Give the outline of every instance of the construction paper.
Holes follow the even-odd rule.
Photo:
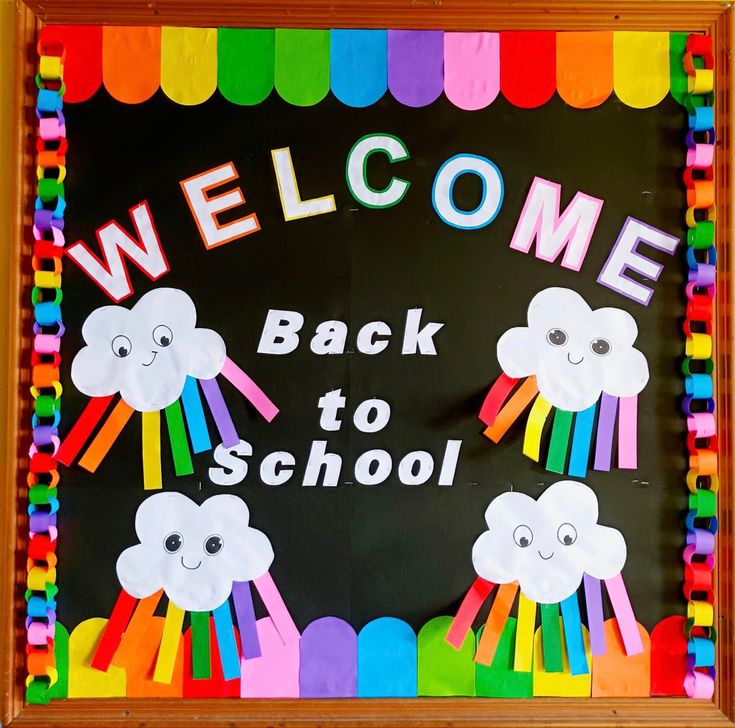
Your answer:
[[[241,640],[240,651],[244,660],[260,657],[262,653],[258,639],[254,607],[251,589],[249,582],[235,581],[232,588],[232,596]]]
[[[91,98],[100,87],[102,80],[102,25],[46,25],[40,30],[39,45],[48,46],[62,44],[65,51],[63,74],[65,88],[64,103],[78,103]]]
[[[237,646],[229,601],[225,600],[222,605],[213,610],[213,615],[224,679],[229,680],[240,677],[240,657]]]
[[[193,473],[193,466],[186,435],[181,407],[178,401],[176,401],[165,408],[166,419],[170,442],[174,463],[175,472],[177,476],[185,475],[189,475]]]
[[[117,649],[137,603],[137,599],[122,589],[113,609],[91,663],[92,668],[102,671],[107,670]]]
[[[335,97],[348,106],[362,108],[377,102],[387,91],[387,30],[355,30],[333,29],[330,32],[330,76],[331,90]]]
[[[438,98],[443,88],[443,32],[432,30],[419,31],[411,30],[388,30],[387,42],[388,88],[395,99],[406,106],[417,107],[427,106]]]
[[[353,628],[346,622],[335,617],[323,617],[312,622],[306,627],[301,637],[300,648],[300,694],[302,698],[316,698],[355,697],[357,693],[357,637]]]
[[[300,640],[300,634],[269,572],[267,571],[260,576],[252,580],[270,616],[284,643],[294,642]]]
[[[105,397],[98,397],[90,399],[79,417],[64,439],[57,453],[57,460],[67,466],[71,465],[89,438],[91,434],[102,418],[113,399],[112,395]]]
[[[603,655],[592,655],[592,697],[649,697],[651,693],[651,643],[644,626],[637,625],[644,647],[643,653],[633,656],[626,655],[620,632],[615,619],[605,621],[604,628],[608,651]]]
[[[551,673],[557,673],[562,671],[562,655],[561,651],[562,639],[560,627],[559,608],[557,604],[540,604],[541,618],[542,653],[546,672]]]
[[[587,31],[585,32],[562,32],[556,34],[556,84],[559,95],[566,103],[575,108],[586,109],[600,105],[611,95],[613,87],[613,31]]]
[[[622,469],[637,469],[637,395],[628,397],[621,397],[619,401],[618,436],[618,467]]]
[[[530,672],[532,668],[533,648],[533,640],[536,622],[536,603],[529,599],[521,592],[519,599],[518,615],[515,638],[515,647],[513,669],[518,672]]]
[[[533,677],[530,666],[528,671],[522,672],[514,670],[514,645],[517,644],[516,620],[510,617],[505,624],[492,664],[487,666],[478,663],[476,667],[475,684],[477,697],[515,698],[532,698]],[[482,639],[484,625],[478,632],[478,641]]]
[[[447,97],[455,106],[467,110],[476,110],[486,107],[494,101],[499,92],[499,75],[500,71],[499,52],[499,35],[495,33],[444,33],[444,90]]]
[[[548,672],[544,666],[544,653],[542,647],[541,629],[536,631],[534,650],[533,697],[589,697],[591,693],[591,674],[571,675],[563,631],[560,630],[561,636],[562,672]],[[589,652],[589,641],[587,630],[582,626],[582,635],[588,662],[592,661]]]
[[[90,472],[94,472],[107,454],[133,413],[133,409],[121,399],[115,406],[107,419],[94,438],[79,462],[80,466]]]
[[[128,669],[139,662],[142,643],[149,627],[155,611],[164,591],[160,590],[139,601],[123,635],[122,639],[112,659],[112,664]]]
[[[370,622],[364,626],[358,635],[357,652],[357,696],[363,698],[382,698],[417,697],[417,643],[416,636],[411,627],[404,621],[391,617],[381,617]]]
[[[256,624],[258,641],[262,652],[261,656],[241,660],[241,673],[240,696],[244,698],[296,698],[300,697],[299,674],[300,651],[298,642],[294,641],[284,644],[271,619],[267,617],[258,620]]]
[[[209,451],[212,447],[196,378],[188,376],[183,387],[181,398],[191,443],[192,451],[196,454]]]
[[[615,31],[614,36],[614,89],[617,96],[626,105],[636,108],[647,108],[657,104],[668,94],[670,81],[669,58],[669,34],[665,32],[645,32]]]
[[[142,103],[150,98],[158,89],[160,83],[161,27],[111,26],[102,26],[102,74],[105,87],[109,94],[119,101],[130,104]]]
[[[157,655],[165,624],[165,617],[152,617],[147,625],[132,663],[126,669],[126,696],[132,698],[164,697],[179,698],[183,696],[184,649],[184,640],[179,641],[171,680],[169,684],[154,681],[154,674]]]
[[[240,694],[240,679],[225,681],[223,677],[221,663],[213,619],[210,619],[211,675],[209,679],[193,679],[191,629],[187,630],[183,640],[184,665],[183,698],[222,698],[227,697],[238,698]]]
[[[452,623],[452,617],[442,616],[430,620],[422,627],[417,636],[418,664],[418,696],[475,696],[475,636],[473,631],[469,630],[460,651],[445,642],[445,637]]]
[[[688,697],[703,700],[711,700],[714,694],[715,686],[714,678],[715,674],[715,669],[711,666],[707,671],[691,670],[688,673],[684,681],[684,686]]]
[[[51,700],[68,697],[69,679],[69,634],[65,627],[57,621],[54,625],[54,648],[55,666],[57,673],[57,679],[55,683],[48,688],[46,696]]]
[[[613,577],[605,577],[605,584],[622,637],[626,652],[630,656],[638,654],[643,651],[643,645],[641,641],[636,621],[621,573]]]
[[[135,529],[140,543],[124,550],[117,561],[117,575],[124,589],[137,598],[145,598],[162,587],[170,600],[184,611],[209,611],[221,605],[230,595],[233,581],[246,581],[266,573],[274,557],[270,541],[262,532],[249,526],[249,511],[246,504],[237,496],[226,494],[213,496],[198,505],[178,492],[161,492],[147,498],[139,507],[136,514]]]
[[[126,693],[126,675],[123,669],[113,666],[104,672],[91,666],[92,659],[107,624],[107,620],[99,618],[93,618],[81,622],[72,632],[69,639],[69,677],[68,694],[69,698],[88,697],[124,697]]]
[[[594,469],[600,471],[609,471],[611,466],[612,448],[618,404],[618,399],[607,394],[603,394],[601,400],[595,449]]]
[[[197,378],[211,379],[221,371],[226,355],[225,344],[220,335],[210,329],[196,328],[196,309],[190,297],[183,291],[171,288],[157,288],[143,295],[131,309],[120,306],[105,306],[94,310],[82,325],[82,335],[86,345],[74,357],[71,368],[72,380],[79,391],[91,397],[106,396],[119,392],[125,403],[137,411],[145,412],[163,409],[177,400],[181,395],[187,375]]]
[[[157,490],[163,487],[162,479],[161,460],[160,421],[160,410],[142,413],[142,443],[144,490]]]
[[[679,103],[683,105],[688,92],[688,77],[682,61],[686,48],[687,38],[689,34],[685,32],[673,32],[669,34],[669,52],[670,60],[669,64],[670,74],[670,92],[672,97]],[[687,160],[687,166],[690,166]]]
[[[503,372],[498,377],[488,392],[486,396],[479,414],[479,418],[485,425],[490,426],[493,424],[497,416],[510,393],[519,380],[509,377]]]
[[[592,404],[589,408],[579,411],[576,415],[574,423],[574,431],[568,469],[568,474],[573,477],[582,478],[586,478],[588,469],[589,457],[593,429],[596,411],[596,404]]]
[[[214,420],[223,446],[228,447],[235,447],[240,441],[240,439],[216,379],[201,379],[200,384],[209,408]]]
[[[531,376],[526,379],[516,391],[500,411],[492,424],[484,431],[484,435],[497,444],[502,438],[510,427],[528,406],[533,399],[537,396],[538,390],[535,377]]]
[[[514,603],[518,587],[518,583],[510,582],[499,586],[485,625],[482,637],[478,642],[475,657],[475,662],[485,665],[491,664],[506,622]]]
[[[299,106],[310,106],[319,102],[326,96],[329,90],[330,52],[330,37],[329,30],[275,29],[275,88],[281,98],[290,103]]]
[[[534,402],[528,417],[526,427],[523,446],[523,454],[538,463],[540,457],[541,439],[543,433],[543,429],[551,408],[550,403],[545,400],[540,394]]]
[[[250,377],[244,372],[231,360],[226,356],[221,372],[223,376],[235,386],[267,421],[271,422],[278,413],[278,409],[275,405]]]
[[[181,639],[181,633],[184,616],[184,610],[180,609],[173,601],[169,600],[160,644],[154,671],[153,680],[160,683],[170,684],[173,677],[177,653]]]
[[[472,559],[476,574],[498,585],[518,581],[523,594],[534,601],[545,604],[560,602],[577,591],[585,573],[605,580],[618,575],[626,559],[626,543],[619,530],[598,524],[598,502],[594,491],[582,483],[568,480],[555,483],[547,488],[537,500],[519,492],[506,492],[494,498],[484,514],[489,529],[477,539],[473,547]]]
[[[578,293],[569,288],[546,288],[534,296],[528,308],[528,326],[512,328],[501,336],[497,345],[497,356],[501,367],[507,375],[516,378],[534,376],[541,395],[554,406],[574,413],[594,405],[603,392],[616,397],[636,396],[645,386],[649,377],[648,365],[644,355],[633,347],[638,331],[635,319],[624,310],[610,307],[593,310]]]
[[[604,655],[607,650],[603,620],[602,592],[600,580],[585,573],[584,578],[584,587],[587,615],[587,620],[589,628],[591,647],[591,652],[593,656]]]
[[[192,675],[194,679],[209,679],[211,676],[211,664],[209,623],[210,619],[209,612],[201,612],[195,611],[190,613],[191,628],[192,668]]]
[[[560,603],[564,633],[570,668],[571,675],[582,675],[590,673],[589,664],[586,658],[585,646],[582,636],[582,626],[577,595],[573,594]]]
[[[212,28],[197,28],[169,27],[163,26],[161,32],[161,88],[172,101],[184,105],[194,105],[203,103],[214,93],[217,83],[217,30]]]
[[[265,100],[272,91],[274,84],[275,44],[275,30],[268,29],[218,28],[217,32],[218,78],[218,88],[223,97],[234,103],[242,105],[255,105]]]
[[[483,604],[496,585],[480,577],[477,577],[473,584],[467,592],[460,606],[448,632],[446,638],[446,642],[458,650],[462,647],[476,617]]]
[[[569,441],[573,417],[573,413],[557,408],[555,412],[549,449],[546,465],[546,469],[563,475],[565,468]]]
[[[534,108],[543,104],[551,98],[556,88],[556,33],[549,31],[506,31],[500,33],[500,86],[502,94],[511,104],[523,108]]]

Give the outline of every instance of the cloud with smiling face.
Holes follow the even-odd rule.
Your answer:
[[[564,410],[575,411],[586,409],[595,403],[603,392],[616,397],[636,396],[645,386],[650,376],[645,356],[633,346],[639,331],[634,318],[622,309],[608,307],[593,310],[577,292],[564,288],[548,288],[535,295],[528,308],[528,326],[513,328],[505,332],[498,341],[497,350],[498,362],[507,376],[519,378],[535,375],[540,394],[552,405]]]
[[[249,526],[249,511],[246,504],[237,496],[227,494],[212,496],[200,506],[185,496],[174,492],[154,494],[141,504],[136,514],[135,529],[140,543],[123,551],[118,559],[116,567],[118,578],[125,591],[140,600],[163,588],[168,598],[183,611],[207,611],[217,608],[230,596],[233,581],[250,581],[266,573],[274,558],[272,544],[264,533]]]
[[[612,578],[621,572],[626,560],[627,551],[624,537],[618,530],[598,524],[598,503],[596,495],[588,486],[576,481],[559,481],[548,488],[537,500],[518,492],[503,493],[491,502],[485,514],[488,529],[475,542],[472,553],[473,566],[478,575],[491,582],[500,584],[518,581],[522,593],[533,601],[547,604],[560,602],[576,592],[585,573],[599,579]]]
[[[104,306],[93,311],[84,322],[82,333],[86,346],[78,352],[72,363],[71,377],[78,390],[91,397],[107,396],[120,392],[122,399],[135,410],[143,412],[161,410],[180,398],[187,375],[200,379],[211,379],[218,375],[225,361],[226,349],[223,339],[213,330],[196,327],[196,309],[190,297],[179,289],[159,288],[146,293],[130,311],[122,306]]]

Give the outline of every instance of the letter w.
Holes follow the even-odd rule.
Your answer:
[[[585,194],[578,192],[560,217],[559,213],[561,186],[553,182],[536,177],[533,181],[510,245],[511,248],[528,254],[535,238],[536,242],[536,257],[548,262],[554,262],[564,249],[564,255],[561,265],[572,270],[579,271],[584,260],[603,205],[603,201]]]
[[[156,280],[168,272],[169,266],[160,243],[147,202],[143,201],[129,211],[138,239],[131,237],[115,220],[111,221],[96,231],[96,236],[101,248],[103,260],[99,259],[83,242],[79,241],[68,247],[66,253],[92,280],[116,302],[123,300],[133,293],[128,270],[123,258],[125,256],[152,280]]]

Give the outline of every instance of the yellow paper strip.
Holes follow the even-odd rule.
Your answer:
[[[142,412],[142,442],[144,490],[156,490],[162,488],[161,453],[160,428],[160,411]]]
[[[614,36],[614,90],[619,99],[627,105],[636,108],[648,108],[656,105],[668,94],[670,85],[669,32],[659,32],[615,31]]]
[[[536,399],[528,417],[525,432],[523,447],[523,454],[538,463],[540,456],[540,445],[543,428],[551,408],[551,404],[540,395]]]
[[[212,28],[163,27],[161,35],[161,87],[166,95],[175,102],[184,105],[196,105],[204,102],[214,93],[217,83],[217,30]]]
[[[170,684],[173,676],[179,643],[182,636],[181,631],[185,612],[176,606],[173,602],[169,600],[162,637],[153,677],[154,682]]]
[[[536,617],[536,603],[526,597],[521,592],[519,602],[514,661],[514,670],[518,672],[532,672],[533,645]]]

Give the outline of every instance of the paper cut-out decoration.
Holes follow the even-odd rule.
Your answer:
[[[561,670],[552,672],[544,662],[544,654],[542,628],[536,631],[534,642],[533,693],[534,697],[589,697],[591,693],[591,676],[590,672],[575,675],[570,668],[567,647],[562,630],[561,645]],[[586,629],[582,626],[582,643],[587,660],[590,659],[589,637]]]
[[[545,466],[548,471],[586,478],[592,450],[595,470],[610,471],[616,417],[618,430],[618,467],[628,469],[637,468],[637,397],[648,382],[649,372],[645,356],[633,346],[639,331],[634,318],[622,309],[610,308],[592,309],[577,292],[563,288],[548,288],[535,295],[528,308],[528,326],[512,328],[501,336],[497,345],[498,360],[503,371],[489,390],[479,415],[485,426],[484,435],[497,444],[512,425],[533,402],[526,424],[523,449],[525,455],[538,463],[541,458],[542,440],[552,407],[554,412]],[[592,436],[597,418],[597,434],[593,449]]]
[[[443,616],[432,619],[423,626],[417,636],[418,658],[418,697],[437,696],[475,696],[475,665],[473,658],[475,647],[475,635],[470,627],[456,646],[446,644],[445,637],[452,622],[452,617]]]
[[[227,357],[225,343],[216,331],[196,327],[196,309],[190,297],[179,289],[159,288],[145,294],[131,310],[121,306],[105,306],[92,311],[81,329],[86,346],[79,351],[72,362],[71,378],[78,390],[92,398],[62,443],[57,458],[68,467],[74,462],[102,420],[115,397],[120,397],[79,460],[79,466],[94,473],[135,411],[142,412],[142,451],[144,488],[161,489],[161,411],[164,411],[176,475],[193,474],[191,455],[211,450],[212,445],[204,416],[200,388],[208,405],[223,444],[227,447],[237,445],[239,438],[216,378],[220,374],[237,388],[269,423],[279,410],[251,378]]]
[[[357,697],[357,636],[353,628],[346,621],[333,617],[323,617],[310,623],[304,630],[300,644],[300,695],[304,698],[340,698]]]
[[[153,644],[157,650],[153,678],[156,683],[170,684],[174,676],[185,612],[191,612],[190,654],[185,655],[185,665],[194,680],[211,680],[215,659],[225,682],[239,679],[241,659],[253,659],[262,655],[256,627],[250,583],[254,584],[283,644],[298,643],[300,635],[268,571],[274,558],[272,546],[265,534],[249,526],[249,510],[241,499],[233,495],[216,495],[198,505],[181,494],[171,492],[152,495],[137,510],[135,527],[140,543],[125,550],[118,559],[117,572],[122,589],[91,662],[91,667],[105,672],[111,664],[129,665],[145,640],[150,644],[150,623],[159,600],[164,592],[168,599],[163,627]],[[230,595],[239,630],[235,628]],[[210,611],[213,618],[209,627]]]
[[[300,694],[299,675],[300,651],[298,642],[283,643],[271,617],[258,619],[256,626],[261,655],[250,659],[243,658],[241,662],[241,677],[240,696],[244,698],[298,698]]]
[[[135,652],[124,666],[127,674],[127,685],[126,693],[127,697],[183,697],[184,662],[184,640],[180,641],[177,650],[173,669],[171,682],[167,684],[154,680],[156,663],[157,647],[161,641],[165,621],[164,617],[153,617],[147,621],[147,627],[141,640],[137,642]]]
[[[686,627],[687,619],[683,616],[676,615],[665,618],[656,625],[651,633],[651,696],[669,697],[686,696],[684,682],[687,675],[687,644]]]
[[[531,651],[529,655],[529,669],[525,671],[518,671],[514,666],[514,660],[518,656],[515,652],[517,641],[517,620],[510,617],[505,624],[491,666],[476,664],[476,693],[478,697],[517,698],[530,698],[533,694],[533,677],[531,672],[533,640],[531,638]],[[478,632],[478,643],[485,628],[483,625]]]
[[[417,645],[416,636],[411,627],[404,621],[391,617],[381,617],[370,622],[363,627],[358,636],[358,697],[369,698],[380,698],[417,697]]]
[[[116,697],[126,697],[126,673],[122,668],[112,667],[105,673],[101,673],[90,666],[91,659],[103,635],[108,622],[101,618],[93,618],[81,622],[72,632],[69,639],[69,675],[68,698]]]
[[[49,700],[56,699],[61,699],[69,697],[68,693],[69,685],[69,644],[70,636],[66,628],[57,621],[53,626],[54,630],[54,653],[56,665],[57,679],[55,683],[48,688],[48,694]]]
[[[632,657],[626,655],[620,632],[615,619],[610,619],[603,624],[607,640],[608,650],[606,654],[592,657],[592,697],[649,697],[651,693],[651,644],[647,631],[639,623],[638,628],[645,651]]]
[[[621,533],[615,529],[598,524],[598,503],[596,495],[587,485],[574,481],[560,481],[550,486],[537,500],[519,492],[506,492],[495,498],[488,507],[485,516],[489,528],[475,542],[472,554],[473,565],[478,577],[468,591],[446,635],[446,641],[459,651],[463,646],[484,601],[497,589],[475,656],[476,663],[492,666],[519,591],[518,622],[514,637],[514,668],[518,671],[531,671],[537,605],[541,613],[541,629],[545,672],[561,671],[566,659],[572,676],[589,674],[590,666],[580,613],[578,591],[584,579],[588,617],[593,634],[592,655],[606,654],[606,642],[602,622],[602,598],[600,581],[604,580],[621,631],[626,655],[642,653],[644,648],[621,574],[627,555],[626,543]]]
[[[214,620],[209,618],[208,623],[211,649],[210,654],[210,678],[198,678],[194,677],[193,658],[194,651],[192,629],[186,631],[183,638],[184,669],[183,698],[238,698],[240,693],[240,679],[236,678],[225,680],[216,635]]]

